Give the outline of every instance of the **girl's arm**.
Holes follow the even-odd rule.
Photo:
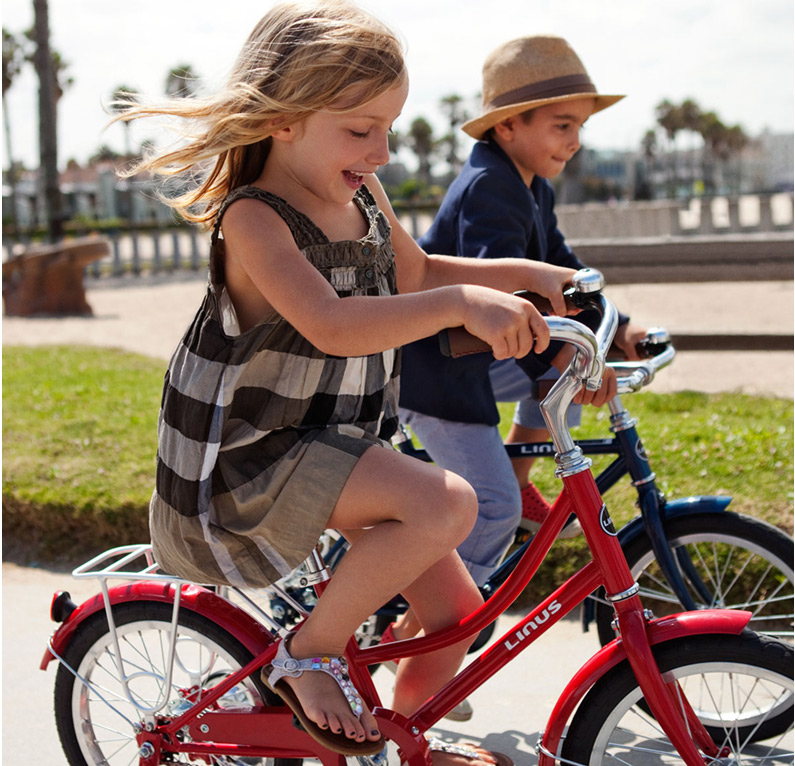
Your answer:
[[[563,315],[567,314],[563,294],[564,289],[570,282],[575,270],[522,258],[506,258],[484,259],[426,254],[400,224],[382,188],[373,176],[368,182],[368,187],[376,198],[379,207],[387,216],[392,227],[392,241],[398,265],[398,287],[402,293],[426,290],[446,285],[461,284],[482,285],[506,292],[527,290],[541,294],[549,300],[556,314]]]
[[[325,353],[342,356],[357,356],[381,352],[436,333],[445,328],[462,325],[492,346],[496,358],[521,357],[533,350],[542,351],[548,346],[548,327],[531,303],[506,293],[473,284],[453,284],[436,289],[391,296],[352,296],[341,299],[325,279],[304,257],[297,247],[289,228],[274,210],[254,200],[242,199],[230,206],[224,217],[223,228],[226,251],[226,283],[244,332],[272,310],[278,312],[306,338]],[[419,248],[407,263],[417,276],[423,272],[420,262],[424,254]]]

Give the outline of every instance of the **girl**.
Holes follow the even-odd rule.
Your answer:
[[[526,288],[543,294],[564,314],[562,291],[573,272],[524,260],[480,262],[425,255],[399,224],[373,172],[388,162],[387,136],[406,99],[408,84],[400,45],[388,28],[346,2],[319,2],[312,5],[282,4],[272,9],[252,31],[225,89],[213,98],[132,107],[122,119],[165,114],[190,119],[193,130],[182,146],[145,160],[143,169],[200,179],[170,203],[188,219],[213,225],[209,288],[202,305],[169,364],[160,414],[157,483],[149,513],[155,557],[166,571],[199,581],[260,588],[286,575],[307,557],[325,528],[338,528],[353,545],[311,615],[285,643],[263,678],[289,704],[312,736],[337,753],[362,755],[380,752],[384,742],[373,716],[342,677],[338,659],[358,625],[397,592],[404,594],[428,633],[457,622],[481,604],[480,594],[454,551],[474,523],[478,505],[472,489],[458,476],[390,450],[388,440],[396,428],[400,345],[460,324],[490,343],[499,359],[546,349],[549,329],[535,308],[509,292]],[[408,715],[453,675],[465,654],[468,641],[432,655],[401,660],[392,708]],[[436,753],[435,763],[461,762],[460,755]],[[469,755],[489,765],[495,757],[480,749]]]

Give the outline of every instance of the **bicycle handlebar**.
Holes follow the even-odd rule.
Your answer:
[[[640,361],[620,361],[607,363],[617,372],[618,394],[635,392],[648,385],[653,381],[657,371],[669,365],[675,357],[676,351],[669,338],[667,331],[662,328],[653,328],[648,331],[646,339],[639,344],[639,351],[645,358]]]
[[[545,317],[550,331],[550,340],[568,343],[574,346],[576,351],[573,361],[539,404],[558,454],[566,453],[574,449],[574,443],[566,424],[566,411],[583,384],[590,390],[597,390],[601,384],[606,358],[618,326],[618,313],[612,302],[602,295],[603,278],[599,272],[591,269],[582,269],[575,275],[572,289],[566,292],[567,303],[580,309],[595,308],[602,318],[595,333],[575,319],[560,317]],[[617,372],[618,394],[634,392],[651,383],[657,371],[670,364],[676,353],[666,331],[660,327],[648,331],[646,338],[637,346],[638,353],[645,358],[637,362],[611,362],[610,366]],[[454,357],[491,350],[487,344],[461,327],[450,329],[440,334],[440,348],[444,354]],[[540,296],[525,291],[516,294],[534,302],[541,311],[549,310],[549,302]]]

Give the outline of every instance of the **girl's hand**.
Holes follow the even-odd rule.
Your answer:
[[[532,351],[543,352],[549,344],[549,329],[544,319],[535,307],[527,301],[507,293],[489,288],[472,285],[461,285],[465,302],[464,309],[464,325],[467,330],[489,344],[496,359],[521,358]]]
[[[538,293],[550,301],[554,314],[558,316],[565,316],[571,313],[579,313],[568,311],[563,295],[564,290],[571,285],[572,279],[576,271],[572,269],[556,266],[547,263],[527,261],[530,272],[530,281],[525,285],[525,289]]]

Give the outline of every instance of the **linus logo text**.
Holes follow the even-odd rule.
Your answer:
[[[553,600],[548,607],[542,610],[541,613],[527,623],[522,629],[518,630],[503,642],[505,646],[510,652],[514,649],[534,631],[549,620],[550,616],[554,615],[560,610],[562,605],[556,600]]]

